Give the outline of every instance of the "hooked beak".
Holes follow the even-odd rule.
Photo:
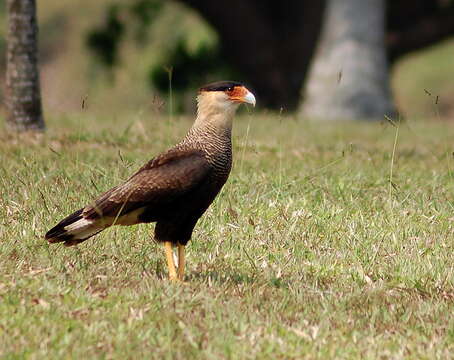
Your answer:
[[[246,103],[253,105],[255,107],[256,103],[256,100],[254,94],[247,89],[246,87],[242,86],[240,87],[236,87],[233,92],[229,94],[231,100],[235,102]]]
[[[255,108],[256,103],[256,99],[252,92],[251,93],[248,89],[247,92],[243,97],[243,102],[253,105]]]

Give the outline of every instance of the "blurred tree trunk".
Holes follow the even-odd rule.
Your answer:
[[[7,40],[6,88],[5,95],[5,100],[7,108],[7,127],[15,131],[42,130],[45,128],[42,111],[39,78],[37,37],[38,29],[36,17],[36,7],[35,0],[7,0],[8,27]]]
[[[198,11],[218,31],[223,55],[238,69],[242,72],[244,79],[250,83],[263,105],[279,109],[283,108],[291,110],[296,108],[300,100],[300,90],[304,81],[319,37],[326,0],[312,1],[290,1],[278,2],[267,0],[230,0],[226,2],[210,0],[179,0]]]
[[[393,116],[395,112],[389,82],[389,74],[385,44],[385,0],[329,0],[326,11],[320,43],[313,61],[306,85],[301,111],[303,115],[311,118],[332,120],[343,119],[355,119],[376,120],[383,119],[384,115]]]

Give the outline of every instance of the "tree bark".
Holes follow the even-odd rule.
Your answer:
[[[385,0],[329,0],[326,11],[320,43],[313,61],[306,85],[301,111],[302,115],[310,118],[331,120],[350,119],[379,120],[386,115],[393,116],[395,112],[391,94],[385,44]]]
[[[39,77],[38,62],[38,54],[37,37],[38,29],[36,17],[36,7],[35,0],[7,0],[8,27],[7,40],[6,88],[5,95],[5,101],[7,109],[7,127],[14,131],[43,130],[45,127],[42,112]]]

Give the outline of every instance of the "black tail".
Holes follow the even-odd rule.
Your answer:
[[[81,219],[82,219],[82,214],[83,208],[73,213],[62,220],[55,226],[46,233],[45,237],[50,243],[54,243],[71,240],[75,237],[68,233],[64,228],[69,225]]]
[[[65,218],[46,233],[45,238],[50,243],[64,242],[64,246],[69,246],[76,245],[95,235],[107,227],[102,221],[92,219],[88,219],[84,217],[82,208]]]

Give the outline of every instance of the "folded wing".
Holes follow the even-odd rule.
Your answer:
[[[145,207],[154,206],[158,207],[176,200],[179,197],[185,194],[200,184],[208,175],[210,171],[210,166],[202,152],[198,151],[180,151],[176,150],[164,154],[152,160],[140,169],[124,183],[108,191],[102,195],[91,204],[84,208],[83,215],[85,219],[95,219],[104,217],[113,218],[119,218]]]

